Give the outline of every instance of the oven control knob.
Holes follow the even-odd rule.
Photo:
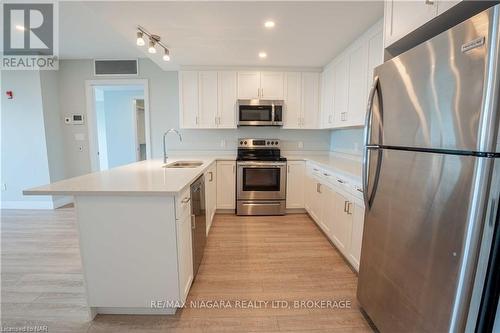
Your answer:
[[[278,145],[278,142],[276,141],[273,143],[276,145]]]
[[[247,141],[244,141],[245,146],[247,143]]]

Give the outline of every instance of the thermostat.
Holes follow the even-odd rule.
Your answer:
[[[73,114],[72,117],[72,124],[77,125],[83,125],[84,123],[84,118],[82,114]]]

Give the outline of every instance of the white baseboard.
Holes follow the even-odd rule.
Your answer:
[[[43,201],[2,201],[0,205],[1,209],[49,209],[49,210],[58,208],[73,202],[73,197],[69,196],[63,196],[56,199]]]
[[[109,314],[138,315],[172,315],[176,313],[177,308],[161,308],[157,309],[151,308],[138,308],[116,307],[91,307],[90,310],[91,316],[98,314]]]
[[[52,200],[48,201],[2,201],[1,204],[1,209],[54,209],[54,205],[52,201]]]

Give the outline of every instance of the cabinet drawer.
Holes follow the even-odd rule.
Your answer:
[[[191,214],[190,191],[190,186],[187,186],[177,195],[175,199],[176,203],[176,219],[182,219],[182,218]]]

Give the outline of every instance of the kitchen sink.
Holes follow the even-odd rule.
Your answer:
[[[200,166],[204,163],[201,161],[176,161],[178,162],[173,162],[169,164],[164,165],[163,167],[166,168],[195,168]]]

